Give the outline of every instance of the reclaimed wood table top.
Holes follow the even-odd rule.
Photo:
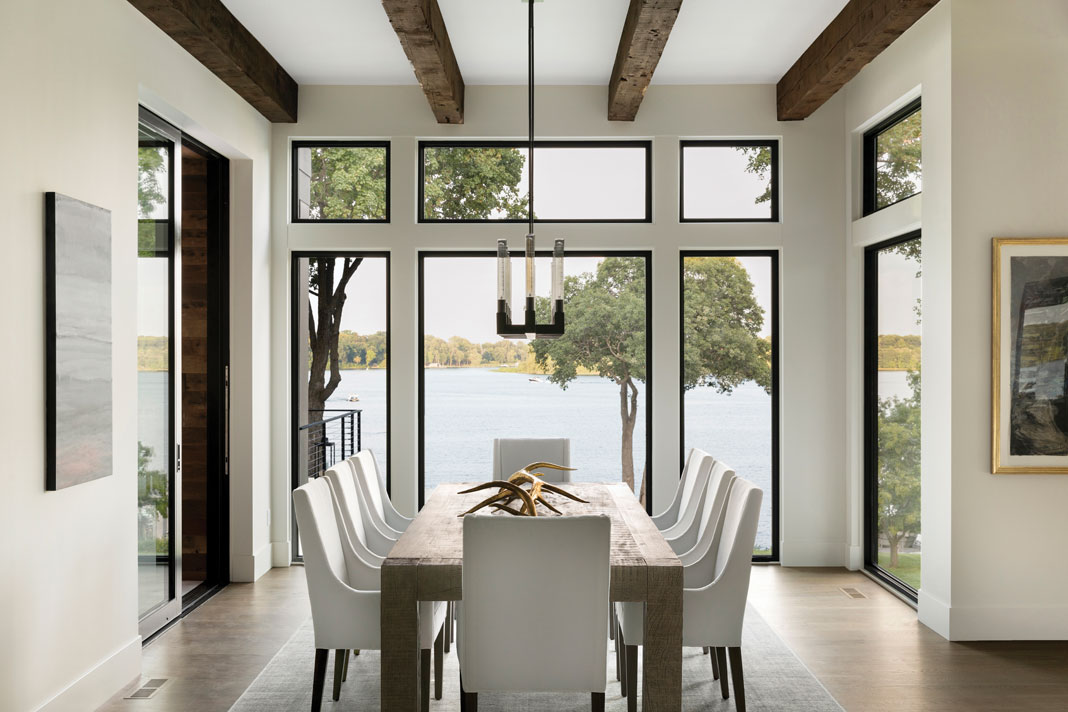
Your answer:
[[[681,705],[682,607],[683,566],[631,490],[623,483],[592,483],[572,482],[562,486],[588,503],[574,502],[560,495],[550,494],[552,504],[566,515],[603,514],[611,518],[611,601],[641,601],[646,603],[643,708],[648,712],[678,712]],[[416,712],[419,700],[416,683],[419,677],[416,601],[462,600],[463,527],[461,514],[488,497],[489,491],[458,494],[477,483],[439,485],[382,563],[382,708],[384,712]],[[561,516],[547,512],[545,516]]]

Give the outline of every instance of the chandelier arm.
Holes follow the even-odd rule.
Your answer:
[[[528,0],[528,115],[529,123],[528,146],[528,214],[529,234],[534,233],[534,134],[534,8],[535,0]]]

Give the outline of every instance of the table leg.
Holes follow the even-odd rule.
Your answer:
[[[642,681],[642,709],[646,712],[681,712],[682,660],[683,570],[680,562],[676,559],[660,565],[649,564],[647,596],[644,619],[644,655]]]
[[[420,708],[420,657],[418,633],[418,605],[416,595],[416,567],[386,559],[381,570],[381,708],[383,712],[417,712]]]

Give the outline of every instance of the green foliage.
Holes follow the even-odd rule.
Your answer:
[[[148,336],[138,335],[138,371],[165,371],[169,369],[169,338],[164,336]]]
[[[898,370],[919,371],[921,363],[921,337],[916,335],[879,334],[878,339],[878,369],[883,370]]]
[[[770,341],[759,336],[764,322],[764,312],[758,303],[747,271],[737,259],[732,257],[689,257],[685,260],[683,283],[685,292],[683,321],[685,330],[684,369],[684,388],[688,390],[698,386],[709,386],[721,393],[731,393],[736,386],[752,380],[769,392],[771,388]]]
[[[338,354],[339,368],[343,369],[364,368],[381,368],[387,365],[386,333],[382,331],[367,335],[361,335],[349,330],[339,332],[338,339]]]
[[[879,533],[890,543],[890,567],[898,567],[898,548],[903,539],[920,533],[921,471],[921,384],[919,371],[913,371],[908,374],[908,383],[913,393],[907,398],[880,398],[877,407],[878,450],[877,489],[878,494],[877,511]]]
[[[529,346],[526,342],[520,341],[502,340],[495,342],[475,343],[458,336],[452,336],[447,341],[429,334],[424,336],[424,367],[434,363],[444,367],[459,367],[488,366],[521,362],[528,357]]]
[[[169,486],[167,473],[159,470],[149,469],[149,463],[154,453],[154,449],[138,441],[138,508],[152,507],[158,517],[165,519],[169,516]]]
[[[884,207],[920,192],[922,185],[922,111],[918,111],[876,137],[876,208]]]
[[[578,368],[582,367],[620,385],[631,379],[644,381],[646,377],[646,315],[645,264],[642,258],[610,257],[599,263],[596,274],[587,273],[577,277],[566,277],[564,283],[566,326],[564,336],[554,340],[536,340],[531,343],[538,365],[552,367],[549,380],[564,388],[578,375]],[[549,320],[548,299],[539,299],[539,321]]]
[[[518,149],[485,147],[427,147],[424,152],[424,217],[432,219],[482,219],[501,217],[522,219],[527,217],[527,193],[520,193],[519,184],[526,158]]]
[[[138,147],[138,208],[139,218],[149,218],[161,208],[167,205],[169,170],[167,163],[169,149],[162,147],[143,147]]]
[[[735,148],[748,158],[745,171],[756,175],[767,183],[765,190],[755,199],[754,203],[759,205],[771,201],[772,189],[770,177],[771,169],[771,159],[772,153],[770,147],[764,146],[744,146]]]
[[[311,153],[311,165],[309,211],[311,219],[381,220],[386,218],[386,152],[383,147],[315,147],[308,149]]]

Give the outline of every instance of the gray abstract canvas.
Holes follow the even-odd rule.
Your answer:
[[[47,490],[58,490],[112,474],[112,329],[111,306],[111,218],[110,211],[55,193],[46,193],[47,353]]]

